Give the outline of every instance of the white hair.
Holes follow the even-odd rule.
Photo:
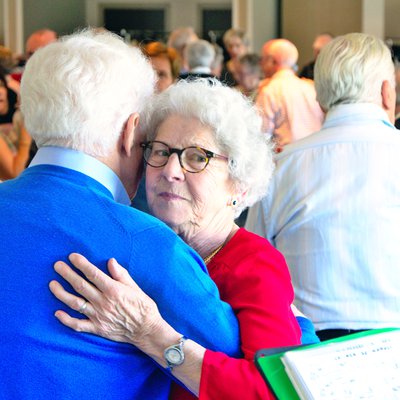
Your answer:
[[[27,128],[39,147],[47,145],[55,145],[79,150],[96,157],[107,156],[114,148],[128,118],[132,113],[141,111],[146,100],[154,91],[155,75],[151,65],[138,49],[128,46],[117,36],[109,32],[98,32],[88,29],[61,39],[38,50],[29,60],[23,75],[21,87],[21,108]]]
[[[240,214],[243,209],[250,206],[266,195],[270,179],[274,168],[273,157],[273,145],[261,131],[261,118],[258,111],[248,99],[236,90],[225,86],[215,79],[198,79],[190,81],[182,80],[168,88],[166,91],[154,96],[154,100],[148,103],[144,113],[143,128],[147,135],[147,140],[155,140],[158,128],[162,122],[171,115],[177,115],[196,118],[205,126],[211,129],[220,148],[229,158],[228,164],[230,176],[235,185],[237,191],[241,193],[246,192],[244,200],[236,209],[236,215]]]
[[[206,67],[210,69],[215,57],[215,50],[212,44],[204,40],[199,40],[196,41],[189,44],[186,49],[186,56],[188,64],[190,69],[193,69],[197,67]]]
[[[316,61],[314,77],[317,94],[317,100],[326,111],[338,104],[358,103],[363,102],[381,104],[381,89],[383,81],[387,79],[394,88],[394,67],[390,51],[383,41],[369,34],[357,33],[351,33],[334,39],[323,47]]]

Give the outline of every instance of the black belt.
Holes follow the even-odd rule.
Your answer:
[[[320,340],[323,341],[340,337],[355,333],[361,332],[366,330],[360,330],[340,329],[328,329],[324,330],[316,331],[316,333]]]

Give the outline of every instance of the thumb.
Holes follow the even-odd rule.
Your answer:
[[[110,274],[112,278],[119,282],[129,286],[136,286],[135,282],[133,280],[126,269],[119,264],[115,258],[112,258],[108,260],[108,269]]]

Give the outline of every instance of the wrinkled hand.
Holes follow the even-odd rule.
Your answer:
[[[115,259],[110,259],[107,264],[111,277],[104,273],[81,255],[74,253],[68,257],[72,264],[83,273],[87,280],[83,278],[64,262],[59,261],[54,264],[55,271],[69,283],[83,298],[74,295],[66,291],[60,283],[54,280],[50,282],[49,286],[52,293],[61,301],[74,310],[78,311],[87,316],[88,319],[73,318],[67,313],[61,310],[56,311],[55,315],[61,323],[79,332],[85,332],[95,334],[111,340],[133,344],[139,348],[144,348],[150,337],[156,335],[164,322],[154,301],[142,291],[129,275],[126,269],[119,265]]]

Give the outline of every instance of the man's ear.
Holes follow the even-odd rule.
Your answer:
[[[391,87],[389,81],[383,81],[382,84],[381,92],[382,98],[382,104],[385,110],[387,110],[390,108],[391,102],[393,102]]]
[[[384,80],[382,83],[381,90],[382,106],[388,115],[391,122],[394,123],[395,115],[394,117],[395,107],[395,91],[388,80]]]
[[[130,158],[135,138],[135,135],[137,131],[137,127],[139,122],[139,115],[138,113],[134,113],[129,116],[129,117],[125,124],[124,129],[122,135],[121,149],[124,154]]]

